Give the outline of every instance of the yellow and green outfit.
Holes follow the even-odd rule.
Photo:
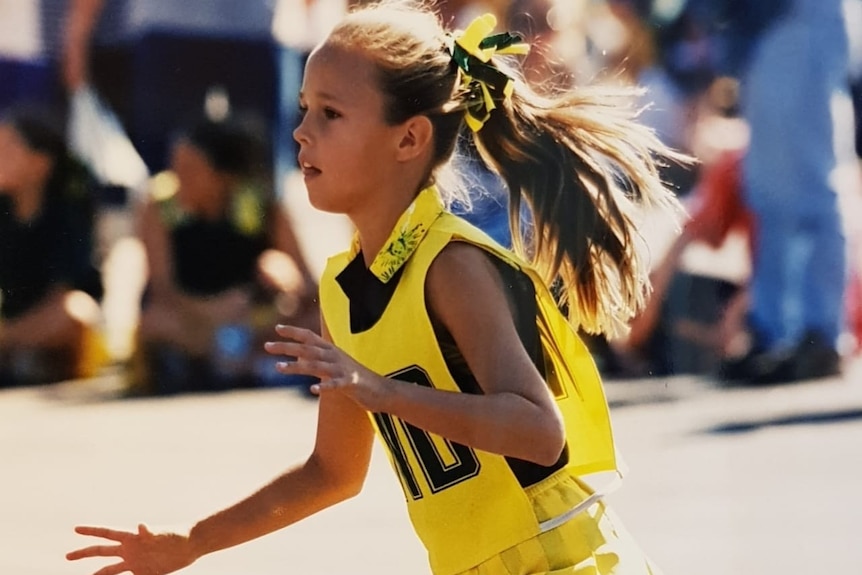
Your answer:
[[[648,575],[656,573],[638,549],[611,519],[599,496],[582,478],[619,472],[607,406],[601,382],[589,352],[559,311],[552,296],[534,271],[470,224],[445,211],[434,187],[423,190],[401,217],[384,248],[366,269],[357,240],[350,250],[329,259],[321,283],[321,306],[333,342],[372,370],[411,385],[422,385],[448,391],[481,394],[481,390],[466,383],[442,348],[440,329],[425,304],[424,290],[426,274],[435,257],[451,242],[464,241],[483,249],[501,265],[524,278],[530,289],[538,354],[534,357],[566,420],[567,446],[557,464],[548,468],[457,444],[384,413],[369,414],[403,487],[411,520],[428,553],[432,571],[437,575],[468,573],[478,575],[559,573]]]

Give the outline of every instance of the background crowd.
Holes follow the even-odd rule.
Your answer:
[[[0,0],[0,387],[91,376],[103,367],[121,365],[131,394],[156,394],[289,384],[260,353],[260,341],[277,321],[317,327],[316,277],[306,249],[326,230],[300,235],[289,198],[304,193],[296,172],[294,138],[303,63],[312,47],[355,0]],[[684,201],[689,212],[674,222],[645,212],[643,230],[652,248],[654,296],[627,336],[610,342],[584,333],[607,378],[708,372],[719,381],[766,384],[837,375],[862,340],[862,256],[857,204],[862,198],[862,0],[436,0],[443,20],[460,29],[481,12],[494,12],[501,27],[522,34],[534,48],[524,61],[525,78],[544,91],[572,90],[589,81],[642,85],[642,117],[668,144],[698,159],[693,165],[666,165],[664,177]],[[142,251],[140,280],[118,284],[135,293],[132,326],[117,336],[106,322],[107,266],[112,251],[127,238],[138,242]],[[510,243],[500,183],[465,146],[462,170],[473,172],[476,192],[472,206],[453,206],[503,244]],[[115,150],[127,144],[131,154],[118,161]]]

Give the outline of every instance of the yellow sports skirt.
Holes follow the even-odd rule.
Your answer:
[[[558,526],[508,549],[460,575],[661,575],[601,500]],[[579,480],[563,473],[559,473],[527,489],[539,521],[544,522],[563,515],[592,494],[591,490]]]

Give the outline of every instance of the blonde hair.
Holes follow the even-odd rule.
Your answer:
[[[482,128],[472,136],[484,162],[502,177],[509,191],[509,222],[516,251],[530,261],[548,285],[553,285],[573,325],[592,333],[619,334],[645,304],[649,289],[646,255],[633,218],[636,202],[675,208],[679,205],[672,192],[663,185],[659,172],[662,158],[687,162],[687,158],[665,147],[650,129],[636,122],[637,110],[632,106],[638,91],[629,88],[583,87],[551,96],[540,96],[521,79],[514,66],[498,58],[494,64],[514,80],[514,93],[494,110]],[[416,115],[425,115],[434,123],[434,153],[432,169],[435,173],[451,159],[459,134],[465,133],[464,111],[467,97],[459,84],[458,69],[447,49],[447,34],[429,3],[419,0],[384,0],[357,8],[335,27],[327,41],[361,50],[379,70],[379,86],[387,102],[386,119],[394,125]],[[531,214],[531,230],[522,230],[521,206],[526,202]]]

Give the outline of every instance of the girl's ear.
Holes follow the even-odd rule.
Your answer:
[[[404,162],[409,161],[422,156],[428,150],[432,147],[433,135],[433,127],[429,117],[422,115],[418,115],[409,119],[402,124],[402,132],[396,153],[396,160]]]

